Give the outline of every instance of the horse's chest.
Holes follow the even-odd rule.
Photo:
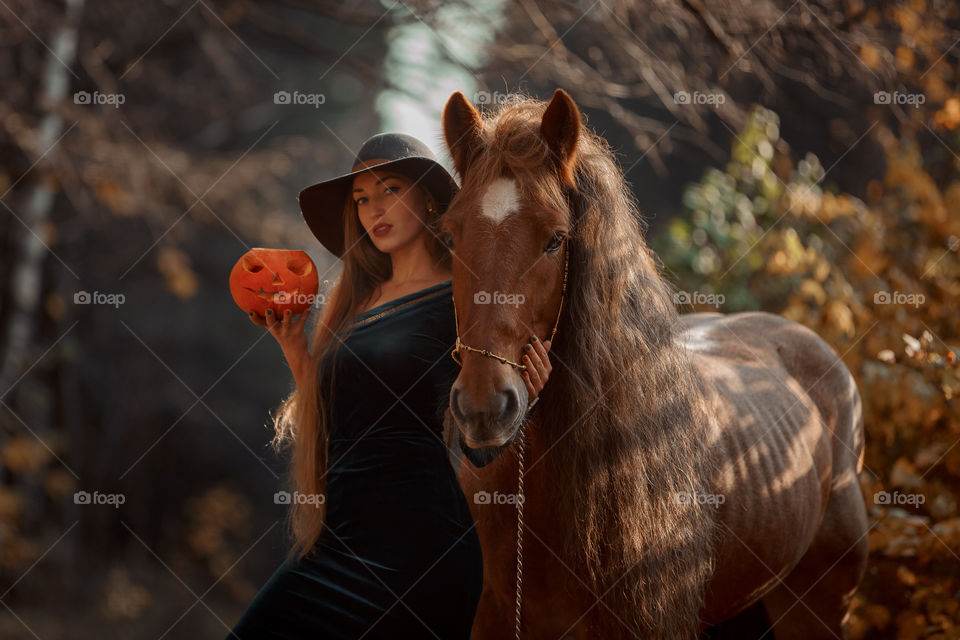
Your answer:
[[[559,638],[579,640],[598,636],[587,631],[594,627],[599,607],[590,607],[598,599],[586,587],[586,576],[578,575],[567,558],[563,557],[560,542],[551,535],[550,530],[557,530],[556,524],[534,517],[525,521],[522,555],[521,586],[521,615],[524,638],[555,640]],[[517,548],[515,535],[502,535],[500,544],[494,543],[489,558],[485,547],[485,578],[500,605],[500,617],[512,623],[515,619],[515,608],[517,581]]]
[[[503,482],[488,481],[482,484],[468,481],[464,483],[483,551],[484,565],[484,593],[477,615],[481,620],[479,638],[502,638],[505,629],[513,630],[517,588],[518,550],[522,559],[521,578],[522,625],[524,638],[566,638],[577,639],[597,636],[586,633],[594,623],[598,607],[589,607],[598,599],[586,588],[587,578],[578,574],[573,568],[574,563],[564,556],[563,545],[564,525],[555,509],[550,506],[549,493],[542,492],[535,472],[526,476],[523,515],[522,552],[518,548],[517,530],[518,512],[515,498],[516,485],[506,480],[510,473],[502,473]],[[473,492],[483,497],[479,502],[472,500]],[[496,630],[487,633],[492,626]]]

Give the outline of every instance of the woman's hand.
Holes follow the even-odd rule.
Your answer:
[[[552,369],[548,356],[548,352],[551,345],[550,341],[542,342],[535,336],[531,336],[531,342],[524,346],[525,353],[522,359],[522,364],[526,365],[527,369],[522,371],[522,376],[526,385],[529,398],[528,402],[532,402],[539,394],[546,382]]]
[[[267,309],[266,318],[254,312],[249,312],[249,316],[252,322],[258,326],[266,327],[279,344],[293,374],[299,388],[309,365],[309,356],[307,336],[304,328],[310,309],[308,308],[299,315],[297,320],[292,320],[292,310],[285,310],[282,319],[278,319],[272,309]]]

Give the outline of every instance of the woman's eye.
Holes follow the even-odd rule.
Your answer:
[[[399,190],[401,188],[398,186],[388,186],[390,187],[386,187],[385,192],[395,192]]]
[[[359,206],[360,205],[367,199],[363,197],[361,197],[355,201],[355,204]]]
[[[551,238],[544,249],[544,253],[554,253],[558,251],[564,239],[564,235],[560,232],[556,232]]]

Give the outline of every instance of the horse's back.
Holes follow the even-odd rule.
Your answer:
[[[855,480],[863,445],[859,398],[853,378],[833,349],[810,329],[776,315],[759,312],[731,314],[701,313],[682,315],[680,336],[701,379],[712,422],[711,436],[717,456],[718,469],[712,491],[719,497],[718,516],[721,523],[721,542],[714,579],[725,592],[708,600],[707,620],[730,607],[746,606],[756,601],[794,568],[817,534],[832,492],[837,485]],[[769,579],[758,588],[754,577],[769,574]]]
[[[710,313],[694,313],[680,316],[684,330],[682,335],[696,366],[707,365],[709,369],[739,368],[762,365],[768,373],[784,372],[801,386],[802,394],[814,401],[835,442],[833,466],[845,468],[851,464],[850,457],[857,472],[862,468],[863,437],[861,400],[854,378],[835,350],[816,333],[803,325],[774,314],[763,312],[742,312],[730,314]]]

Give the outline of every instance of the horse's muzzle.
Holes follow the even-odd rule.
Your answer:
[[[462,433],[458,431],[457,436],[459,445],[464,455],[475,467],[480,468],[485,466],[494,460],[511,445],[517,434],[509,441],[502,445],[473,448],[469,447],[465,442]]]

